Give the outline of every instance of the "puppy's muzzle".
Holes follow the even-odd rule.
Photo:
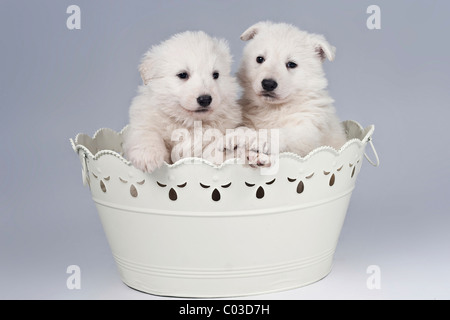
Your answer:
[[[263,89],[266,91],[270,92],[276,89],[278,85],[276,81],[272,79],[263,79],[261,83]]]
[[[202,95],[197,98],[197,101],[200,106],[196,111],[197,112],[207,111],[212,101],[212,97],[209,95]]]

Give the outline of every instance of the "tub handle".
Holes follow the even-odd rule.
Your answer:
[[[367,154],[368,153],[364,153],[364,155],[368,162],[375,167],[378,167],[380,165],[380,161],[378,155],[374,146],[372,142],[372,138],[370,137],[369,136],[368,141],[371,147],[376,160],[375,162],[371,160]]]
[[[87,163],[88,159],[87,154],[83,152],[81,155],[82,173],[82,178],[83,184],[84,186],[89,185],[90,187],[89,175],[88,171],[89,171]]]

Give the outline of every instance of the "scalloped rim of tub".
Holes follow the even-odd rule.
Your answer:
[[[369,141],[376,159],[374,162],[365,154],[366,159],[374,166],[379,166],[379,159],[376,151],[372,143],[372,136],[375,129],[375,125],[370,125],[365,128],[363,127],[357,122],[353,120],[347,120],[342,122],[342,124],[346,129],[350,126],[354,126],[359,130],[358,135],[363,137],[362,139],[358,138],[351,138],[338,150],[330,146],[322,146],[315,149],[303,157],[297,154],[290,152],[284,152],[279,154],[279,158],[292,158],[301,161],[306,161],[317,153],[324,151],[330,151],[337,156],[352,144],[356,143],[361,146]],[[82,133],[78,133],[74,139],[70,139],[70,142],[74,151],[78,154],[81,150],[87,155],[94,160],[97,160],[101,157],[107,155],[111,155],[119,159],[127,165],[132,166],[131,161],[125,159],[123,155],[117,151],[106,149],[99,150],[94,155],[89,148],[79,142],[82,138],[94,144],[99,136],[104,132],[107,132],[118,137],[122,136],[126,132],[128,125],[118,132],[117,132],[109,128],[101,128],[97,130],[91,138],[88,134]],[[204,159],[196,157],[188,157],[179,160],[171,165],[164,161],[164,167],[173,168],[183,165],[185,163],[191,163],[195,160],[195,163],[204,164],[208,165],[214,168],[219,169],[227,165],[237,163],[239,159],[235,158],[226,160],[221,165],[216,165]]]

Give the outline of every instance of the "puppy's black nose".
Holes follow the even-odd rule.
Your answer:
[[[197,98],[197,101],[200,106],[204,108],[208,107],[211,103],[212,101],[212,97],[209,95],[202,95]]]
[[[272,91],[277,88],[278,85],[276,81],[272,79],[263,79],[261,83],[264,90],[267,91]]]

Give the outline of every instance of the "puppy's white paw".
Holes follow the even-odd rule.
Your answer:
[[[252,152],[261,153],[267,155],[270,153],[270,145],[268,137],[265,135],[258,134],[260,135],[258,135],[254,137],[250,141],[249,147],[249,151]]]
[[[228,151],[235,150],[241,148],[247,148],[251,142],[255,139],[256,135],[256,131],[245,127],[238,127],[231,132],[227,132],[224,138],[224,143],[223,148]]]
[[[250,150],[247,157],[248,163],[251,167],[255,168],[260,167],[269,167],[273,164],[273,160],[271,156],[271,155]]]
[[[158,150],[158,148],[143,148],[141,149],[134,149],[130,150],[127,156],[134,166],[142,171],[151,173],[152,172],[163,165],[166,156],[167,150]]]

